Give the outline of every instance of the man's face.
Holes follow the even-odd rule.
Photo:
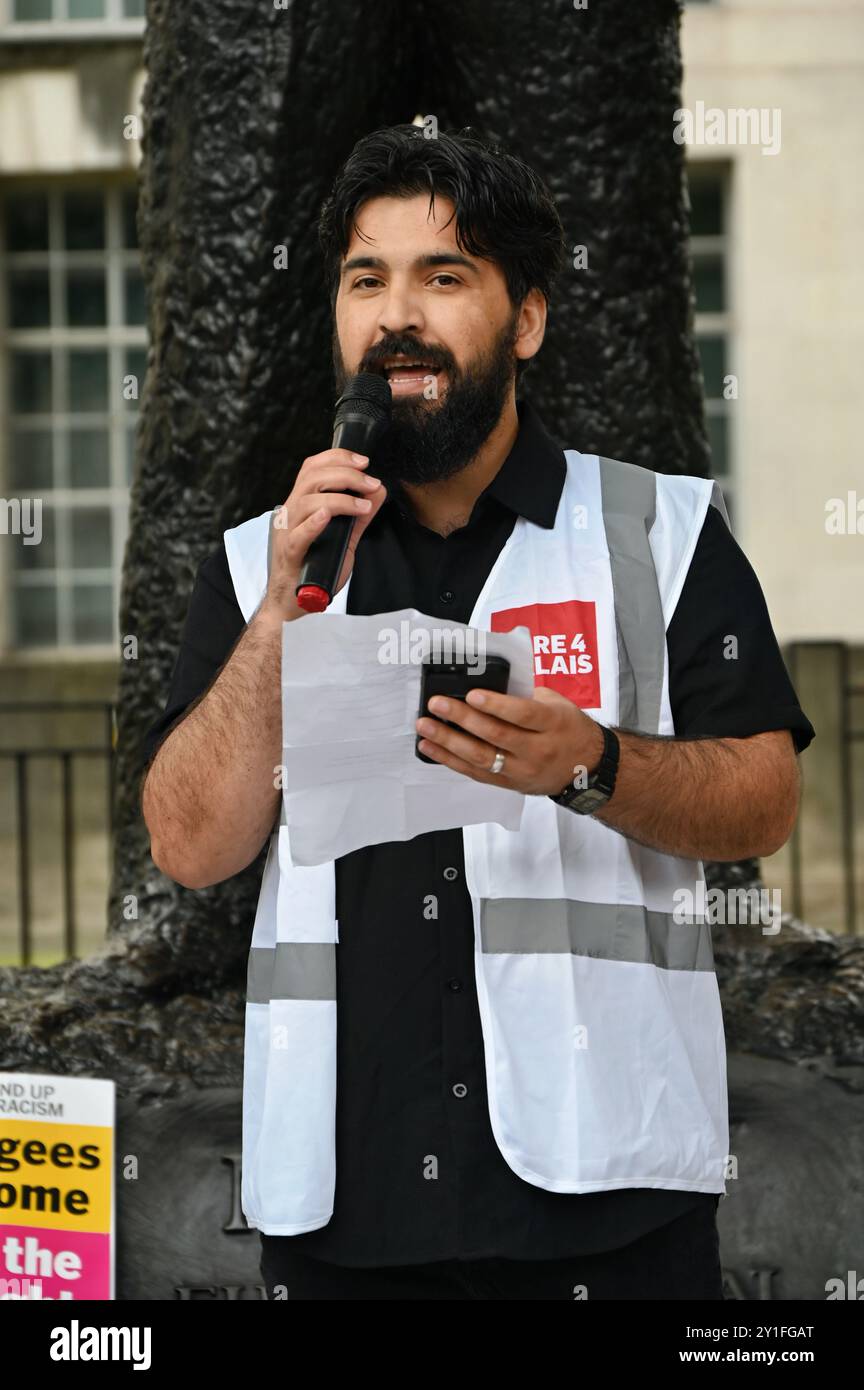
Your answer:
[[[470,463],[499,420],[515,379],[515,354],[521,314],[512,306],[501,269],[490,261],[464,255],[455,242],[455,220],[444,226],[453,213],[453,202],[437,197],[430,212],[428,194],[402,199],[381,196],[362,204],[355,219],[362,237],[354,231],[344,260],[335,309],[333,360],[338,395],[358,371],[385,374],[391,385],[393,404],[391,429],[374,449],[374,469],[387,481],[431,483],[453,475]],[[405,365],[389,369],[398,357]]]

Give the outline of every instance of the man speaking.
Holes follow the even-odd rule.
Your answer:
[[[669,476],[558,445],[517,386],[543,341],[553,283],[564,262],[564,232],[548,190],[525,163],[463,134],[427,140],[416,126],[394,126],[361,139],[338,175],[318,225],[331,297],[337,394],[360,371],[386,376],[392,395],[392,425],[368,458],[334,447],[306,458],[283,505],[233,528],[199,568],[165,711],[150,731],[142,801],[155,864],[180,884],[201,889],[242,871],[270,842],[249,955],[243,1105],[243,1213],[261,1235],[261,1271],[272,1299],[722,1299],[716,1215],[729,1157],[725,1042],[708,924],[675,918],[673,902],[703,881],[701,862],[771,855],[788,840],[798,808],[798,754],[815,736],[790,684],[755,574],[729,531],[721,495],[712,480]],[[296,593],[311,543],[340,515],[354,522],[336,593],[347,584],[346,612],[364,616],[406,608],[489,632],[528,627],[536,656],[533,699],[481,690],[432,706],[416,723],[422,753],[460,775],[526,795],[519,831],[487,823],[370,845],[311,869],[293,865],[274,772],[281,762],[281,624],[305,618]],[[359,732],[366,716],[361,696],[352,717]]]

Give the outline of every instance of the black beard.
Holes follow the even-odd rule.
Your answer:
[[[450,357],[448,361],[439,349],[431,359],[431,365],[445,367],[448,379],[439,401],[427,400],[421,395],[393,399],[391,427],[374,448],[369,467],[389,485],[395,483],[428,484],[454,476],[472,462],[500,419],[515,372],[513,349],[517,330],[516,315],[498,336],[489,352],[462,373]],[[422,346],[413,340],[394,338],[392,347],[385,342],[375,348],[374,363],[400,353],[430,361]],[[334,367],[338,394],[342,393],[351,377],[346,373],[334,333]],[[380,370],[379,366],[368,363],[369,354],[359,370]]]

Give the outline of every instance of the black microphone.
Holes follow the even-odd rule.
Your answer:
[[[332,447],[345,449],[368,456],[371,466],[374,446],[391,426],[392,390],[385,377],[371,373],[360,373],[353,377],[336,404]],[[332,517],[321,534],[312,541],[308,549],[296,591],[297,604],[306,611],[322,612],[331,602],[342,568],[355,516],[339,514]],[[348,495],[361,495],[352,491]]]

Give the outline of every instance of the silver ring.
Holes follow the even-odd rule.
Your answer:
[[[499,750],[496,750],[495,757],[489,769],[488,770],[492,773],[497,774],[501,772],[503,768],[505,759],[505,754]]]

